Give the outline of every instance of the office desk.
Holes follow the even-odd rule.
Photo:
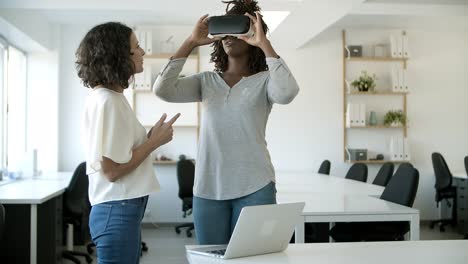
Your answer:
[[[300,244],[290,244],[285,252],[234,259],[226,260],[217,259],[190,253],[187,253],[187,258],[190,264],[221,264],[225,263],[232,264],[308,264],[312,263],[317,264],[376,264],[413,264],[417,263],[432,264],[450,263],[451,264],[466,264],[468,257],[468,240],[441,240],[439,241],[413,241],[391,242],[370,242],[348,243],[322,243]],[[196,246],[185,246],[189,249]]]
[[[315,173],[282,173],[277,173],[276,187],[278,191],[277,196],[278,203],[297,202],[306,202],[303,212],[304,222],[297,224],[296,228],[295,239],[296,243],[304,243],[304,223],[319,223],[326,222],[330,223],[341,222],[359,222],[382,221],[410,221],[410,240],[419,240],[419,211],[415,209],[403,206],[386,201],[378,199],[384,190],[384,187],[334,176]]]
[[[457,187],[457,195],[456,200],[457,206],[456,211],[457,209],[457,228],[458,232],[464,235],[468,239],[468,177],[466,171],[458,171],[453,174],[453,185]]]
[[[30,252],[29,256],[31,264],[37,264],[38,228],[38,207],[50,201],[55,198],[60,196],[68,185],[72,176],[72,172],[59,172],[57,173],[45,173],[42,177],[21,179],[5,185],[0,186],[0,203],[4,204],[6,207],[10,205],[27,206],[29,207],[29,222],[30,244],[29,246]],[[61,199],[55,203],[60,206]]]
[[[300,192],[323,193],[353,194],[379,196],[383,193],[384,187],[376,185],[329,175],[325,175],[317,173],[292,173],[276,172],[276,187],[279,192]]]
[[[419,210],[403,206],[374,197],[362,195],[349,195],[337,193],[323,194],[325,193],[284,193],[278,192],[277,197],[278,203],[305,202],[305,206],[302,214],[303,218],[303,222],[298,223],[296,227],[295,239],[296,243],[304,243],[304,223],[316,223],[357,222],[396,221],[406,221],[410,222],[410,233],[409,239],[414,240],[419,240]]]

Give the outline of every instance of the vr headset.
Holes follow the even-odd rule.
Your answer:
[[[209,18],[208,25],[209,34],[215,37],[219,37],[232,36],[236,37],[243,36],[249,37],[253,35],[253,29],[251,26],[251,22],[249,17],[244,15],[225,15],[223,16],[214,16]]]

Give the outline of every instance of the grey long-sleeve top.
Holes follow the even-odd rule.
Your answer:
[[[155,94],[163,100],[170,102],[201,102],[201,119],[200,134],[196,165],[194,189],[194,195],[201,198],[219,200],[233,199],[248,195],[262,188],[275,179],[274,170],[267,147],[265,133],[268,117],[274,103],[287,104],[291,102],[297,94],[299,90],[297,83],[284,61],[280,58],[266,58],[269,70],[243,78],[231,88],[227,84],[217,72],[205,72],[182,78],[178,78],[187,58],[172,59],[163,67],[153,87]]]

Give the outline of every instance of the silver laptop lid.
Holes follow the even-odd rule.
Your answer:
[[[283,251],[287,248],[293,233],[295,225],[300,222],[300,219],[305,203],[302,202],[298,203],[293,203],[255,206],[248,206],[243,208],[241,212],[227,248],[224,258],[234,258],[246,256],[257,255]]]

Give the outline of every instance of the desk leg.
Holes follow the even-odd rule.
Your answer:
[[[410,240],[416,241],[420,239],[419,237],[420,235],[420,223],[419,214],[416,214],[412,216],[410,222]]]
[[[31,212],[30,235],[30,263],[32,264],[36,264],[37,262],[37,204],[31,204]]]
[[[305,221],[305,217],[300,217],[300,221],[296,224],[295,231],[295,242],[296,244],[300,243],[304,243],[305,237],[305,230],[304,225]]]

